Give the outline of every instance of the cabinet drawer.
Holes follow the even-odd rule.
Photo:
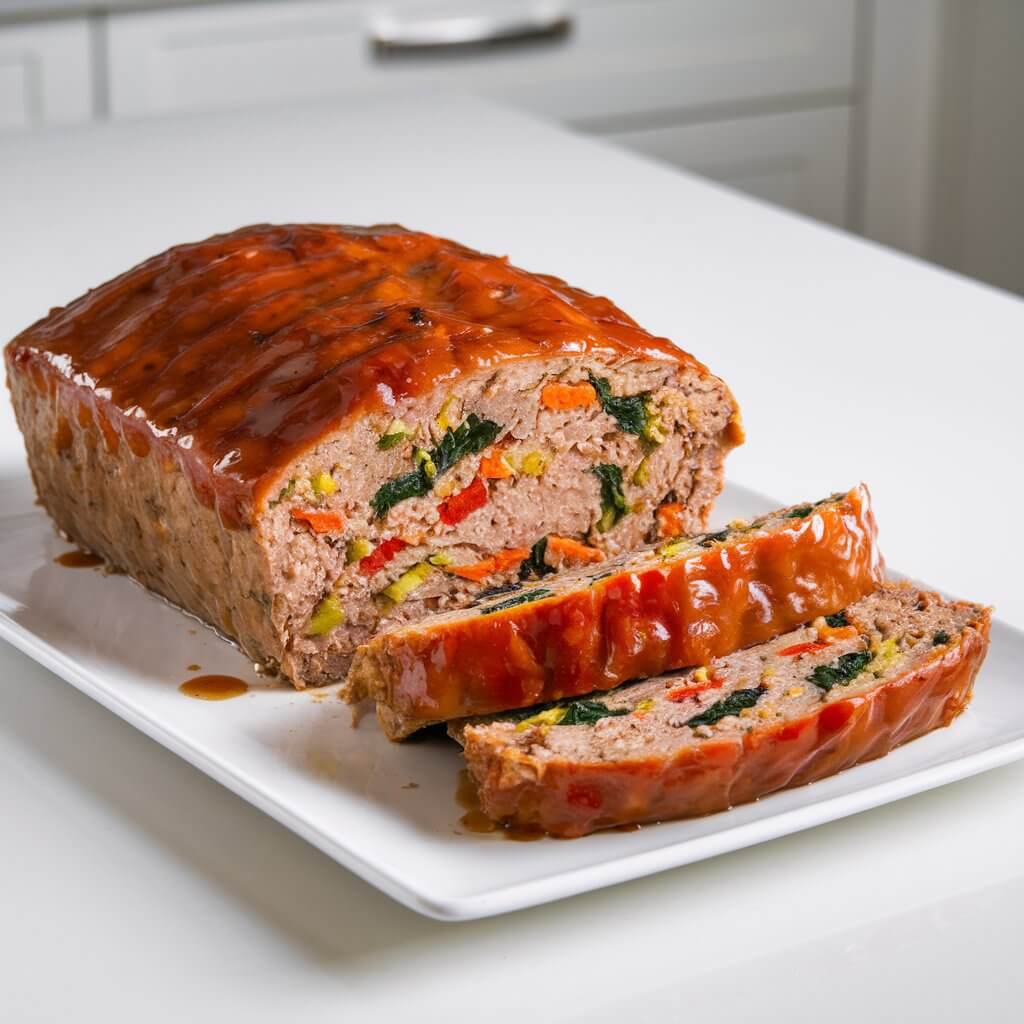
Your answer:
[[[811,217],[841,226],[846,224],[848,163],[851,111],[848,106],[828,109],[762,116],[649,130],[617,133],[604,137],[625,147],[655,157]]]
[[[402,0],[396,3],[308,2],[283,4],[252,3],[116,15],[109,20],[111,106],[114,115],[230,107],[372,89],[376,92],[437,88],[488,95],[560,119],[576,120],[726,104],[747,99],[851,88],[854,0],[568,0],[561,5],[465,0],[440,6],[433,0]],[[455,15],[520,20],[531,13],[541,18],[560,10],[571,23],[567,33],[533,38],[514,44],[458,50],[442,46],[380,50],[373,43],[387,25],[402,31],[445,28]]]
[[[91,52],[88,24],[84,18],[50,23],[0,25],[0,130],[86,120],[93,115]]]

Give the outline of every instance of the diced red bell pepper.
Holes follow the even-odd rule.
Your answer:
[[[780,656],[794,656],[806,653],[822,650],[829,646],[828,642],[815,641],[792,645],[778,652]]]
[[[697,695],[710,689],[720,688],[722,684],[721,680],[709,679],[708,681],[691,685],[679,687],[671,691],[666,695],[666,699],[673,702],[681,702],[693,696]]]
[[[370,576],[380,570],[400,552],[409,545],[400,538],[395,537],[385,540],[372,552],[360,560],[358,566],[358,572],[363,575]]]
[[[488,500],[488,490],[482,479],[478,475],[470,485],[458,493],[446,499],[438,505],[438,510],[441,520],[447,525],[453,526],[465,519],[468,515],[485,505]]]

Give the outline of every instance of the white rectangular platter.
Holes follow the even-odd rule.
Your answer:
[[[455,744],[437,735],[398,745],[387,742],[370,715],[356,729],[334,689],[299,693],[278,682],[258,678],[238,652],[199,623],[148,594],[130,580],[94,569],[68,569],[53,561],[70,546],[58,538],[43,510],[12,498],[19,485],[0,505],[0,635],[103,705],[308,840],[350,870],[414,910],[442,920],[463,920],[508,912],[686,864],[817,825],[1024,757],[1024,689],[1018,677],[1024,658],[1024,634],[997,621],[992,632],[992,648],[969,711],[951,727],[833,778],[703,819],[665,823],[629,833],[600,834],[573,841],[510,842],[497,835],[470,834],[460,827],[455,794],[461,758]],[[245,695],[218,703],[190,699],[177,686],[198,672],[188,666],[201,665],[201,672],[238,675],[252,684]],[[717,505],[715,521],[747,517],[782,504],[730,484]]]

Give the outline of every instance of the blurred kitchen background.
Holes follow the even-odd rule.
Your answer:
[[[1024,293],[1024,0],[449,0],[249,0],[212,2],[143,0],[0,0],[0,157],[27,130],[115,119],[157,118],[184,112],[252,107],[299,100],[440,89],[486,95],[908,252],[1004,288]],[[430,139],[411,140],[410,159]]]

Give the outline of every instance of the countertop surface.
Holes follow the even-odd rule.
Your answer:
[[[169,1021],[507,1020],[582,1021],[785,1018],[789,1021],[1017,1020],[1018,921],[1024,910],[1024,765],[1011,766],[855,817],[687,868],[505,917],[459,925],[434,923],[397,905],[11,648],[0,644],[0,898],[6,926],[0,932],[0,1019],[13,1022],[82,1019]],[[1023,500],[1019,406],[1024,306],[1019,300],[532,119],[470,100],[436,97],[87,127],[0,140],[0,337],[9,337],[46,311],[170,244],[256,221],[398,222],[448,235],[612,297],[648,328],[672,337],[727,379],[744,409],[749,442],[728,463],[731,478],[787,501],[816,497],[862,478],[870,482],[889,564],[963,596],[993,602],[1002,618],[1024,627],[1023,557],[1011,524]],[[20,442],[6,401],[0,411],[0,481],[6,506],[32,504]]]

